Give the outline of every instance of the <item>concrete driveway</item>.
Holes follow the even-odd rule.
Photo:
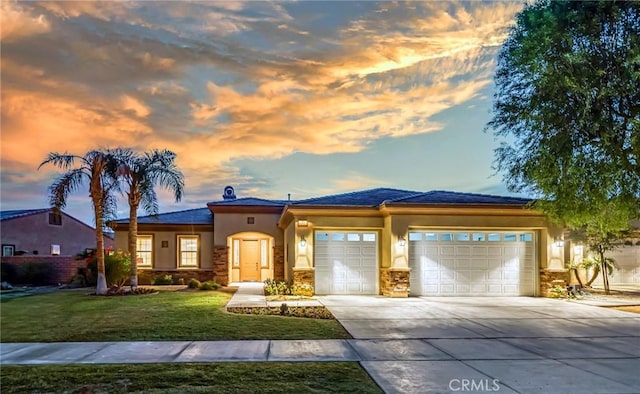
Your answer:
[[[457,298],[427,297],[401,299],[353,296],[325,296],[320,299],[355,339],[349,342],[362,359],[361,364],[385,391],[391,393],[440,393],[465,392],[537,393],[640,393],[640,315],[562,300],[523,297]]]

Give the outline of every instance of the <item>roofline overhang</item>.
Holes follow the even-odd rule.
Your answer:
[[[411,204],[383,203],[379,208],[383,215],[387,216],[395,214],[421,214],[442,215],[459,214],[463,213],[467,215],[482,215],[487,214],[503,216],[532,216],[547,217],[542,212],[529,208],[525,205],[491,204]]]
[[[179,223],[170,224],[164,223],[138,223],[138,232],[143,231],[172,231],[183,232],[188,229],[188,230],[207,231],[213,231],[213,222],[210,224],[201,224]],[[115,231],[129,231],[129,223],[118,223],[113,225],[108,226]]]
[[[378,217],[382,216],[380,211],[377,207],[365,206],[325,205],[287,205],[283,211],[277,225],[284,230],[287,227],[295,217],[302,217],[325,216],[328,214],[331,216],[342,217],[346,217],[350,216],[354,217]]]
[[[208,205],[209,210],[214,214],[219,213],[256,213],[279,214],[283,212],[283,206],[266,206],[244,205]]]

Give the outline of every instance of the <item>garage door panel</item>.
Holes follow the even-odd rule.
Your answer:
[[[441,231],[412,232],[409,235],[409,251],[411,272],[411,295],[534,295],[536,261],[534,257],[535,244],[532,232],[501,232],[481,230],[459,232],[445,230]]]
[[[317,232],[315,236],[314,254],[315,270],[316,293],[321,294],[377,294],[378,278],[378,258],[377,253],[378,243],[376,233],[346,232],[329,232]]]

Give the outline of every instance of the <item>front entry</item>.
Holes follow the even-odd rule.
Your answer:
[[[260,244],[258,240],[241,240],[240,259],[240,281],[260,281]]]

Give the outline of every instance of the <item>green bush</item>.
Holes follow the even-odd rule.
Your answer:
[[[15,282],[17,278],[17,271],[16,267],[12,264],[8,263],[0,263],[0,281],[5,281],[11,283],[15,283]]]
[[[291,282],[286,282],[282,281],[278,282],[273,279],[268,279],[264,281],[265,286],[264,288],[267,295],[293,295],[293,286]]]
[[[166,275],[161,275],[154,277],[151,284],[154,285],[169,285],[173,284],[173,280],[172,275],[168,274]]]
[[[199,288],[201,289],[199,290],[216,290],[220,289],[221,285],[214,281],[206,281],[201,284]]]
[[[110,255],[105,255],[105,270],[107,286],[113,286],[122,287],[130,277],[131,268],[129,255],[122,253],[117,253]],[[97,257],[94,257],[90,264],[86,267],[91,271],[90,277],[88,282],[94,285],[97,281]]]
[[[18,275],[18,283],[37,285],[46,285],[52,283],[53,271],[52,267],[48,263],[42,262],[27,262],[19,266]]]
[[[197,279],[193,278],[189,280],[188,284],[188,288],[192,289],[196,289],[200,287],[201,286],[201,282]]]

